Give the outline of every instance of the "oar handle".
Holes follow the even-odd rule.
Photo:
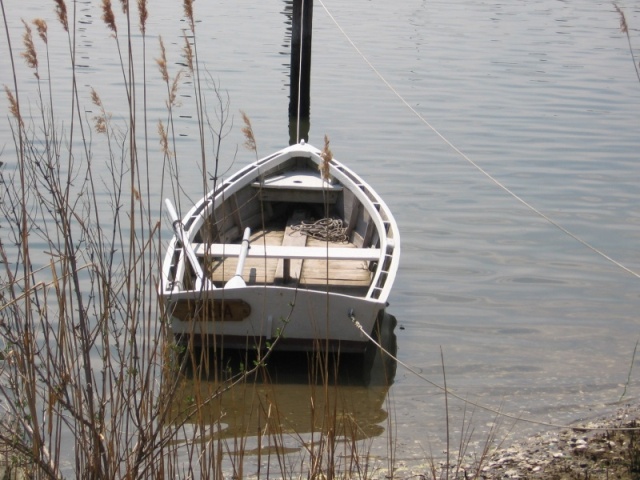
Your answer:
[[[236,270],[235,275],[242,276],[242,272],[244,267],[244,264],[247,257],[250,243],[250,228],[246,227],[244,231],[238,262]]]
[[[171,219],[173,223],[180,221],[177,212],[170,199],[166,198],[168,199],[165,199],[165,205]]]
[[[225,288],[242,288],[246,287],[246,283],[243,278],[242,275],[243,270],[245,261],[247,257],[249,248],[250,240],[250,236],[251,232],[248,226],[244,231],[241,247],[240,253],[238,259],[238,263],[236,269],[235,274],[232,278],[228,280],[224,287]]]
[[[175,234],[182,246],[184,252],[197,278],[196,288],[199,289],[204,285],[207,289],[213,288],[213,285],[206,278],[191,244],[185,231],[182,222],[178,216],[177,212],[170,199],[165,199],[165,204],[170,217],[172,221],[172,226]]]

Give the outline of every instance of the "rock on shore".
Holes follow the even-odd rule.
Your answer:
[[[589,480],[640,479],[640,406],[627,406],[619,408],[609,416],[577,425],[569,430],[547,432],[513,444],[508,448],[496,451],[480,465],[478,478],[489,479],[504,479]]]
[[[568,428],[551,431],[535,435],[525,440],[515,442],[505,448],[498,447],[485,455],[469,452],[461,459],[452,451],[448,470],[445,461],[428,460],[420,465],[411,466],[401,462],[394,466],[393,475],[382,467],[375,478],[416,478],[422,480],[496,480],[500,479],[547,480],[640,480],[640,404],[620,406],[606,416],[572,425]]]

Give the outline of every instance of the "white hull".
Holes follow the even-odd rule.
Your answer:
[[[195,205],[183,219],[165,257],[160,295],[171,317],[172,329],[178,340],[219,348],[266,348],[275,342],[279,349],[303,350],[313,348],[346,351],[363,351],[369,339],[354,325],[356,321],[370,334],[379,315],[384,309],[398,266],[400,247],[396,223],[385,204],[360,177],[335,160],[330,163],[330,183],[321,180],[317,165],[321,162],[320,151],[309,145],[299,144],[282,150],[243,169]],[[289,230],[299,217],[306,221],[319,213],[330,213],[331,218],[340,218],[345,226],[346,240],[342,242],[309,239]],[[248,250],[242,251],[242,232],[252,233]]]
[[[228,303],[242,301],[250,306],[251,312],[244,320],[192,321],[173,318],[172,329],[177,338],[187,340],[192,336],[197,344],[216,339],[218,348],[251,348],[255,346],[265,348],[278,339],[277,348],[295,350],[314,348],[325,349],[327,339],[330,350],[352,351],[361,350],[366,346],[367,339],[359,329],[354,326],[352,319],[359,320],[368,334],[372,331],[379,312],[384,310],[386,304],[339,294],[271,286],[253,286],[232,291],[221,289],[206,292],[198,296],[198,307],[206,311],[201,312],[210,318],[223,316],[222,312],[229,311]],[[203,299],[219,301],[219,305],[202,307]],[[194,297],[190,292],[174,295],[173,300]],[[215,310],[214,315],[207,315]]]

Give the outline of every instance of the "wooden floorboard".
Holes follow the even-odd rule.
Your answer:
[[[320,288],[327,285],[336,286],[367,288],[371,281],[372,275],[368,268],[368,262],[360,260],[333,260],[328,262],[329,269],[327,273],[327,260],[311,260],[307,259],[302,262],[299,285],[303,287]],[[272,284],[276,279],[279,262],[278,258],[247,258],[243,270],[243,278],[248,285]],[[235,273],[238,259],[230,257],[223,260],[219,259],[212,259],[209,263],[210,278],[219,285],[226,283]],[[251,244],[281,245],[287,242],[284,230],[270,230],[265,233],[259,232],[253,233],[251,237]],[[305,241],[307,246],[321,247],[328,246],[325,241],[309,238]],[[358,248],[350,243],[330,243],[327,248]],[[291,283],[297,285],[297,279],[292,279]],[[292,265],[291,272],[295,271]]]
[[[279,259],[271,258],[247,258],[243,268],[243,278],[248,285],[263,284],[269,284],[274,282],[275,273]],[[238,258],[229,257],[225,259],[215,259],[210,262],[210,278],[215,282],[220,283],[224,283],[234,276],[238,261]],[[281,229],[276,231],[258,232],[251,234],[250,244],[281,245],[284,233]]]
[[[371,281],[371,273],[368,268],[368,262],[359,260],[332,260],[328,261],[322,260],[305,260],[303,267],[301,279],[301,283],[305,285],[321,285],[325,284],[334,285],[340,285],[358,287],[364,287],[369,285]],[[319,247],[326,246],[329,248],[336,247],[346,248],[344,247],[357,248],[355,245],[348,243],[339,243],[327,242],[315,239],[309,239],[306,245]]]

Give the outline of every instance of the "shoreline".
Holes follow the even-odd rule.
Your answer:
[[[611,411],[586,420],[579,420],[565,428],[553,429],[509,442],[508,439],[489,447],[489,452],[483,456],[482,451],[469,452],[460,459],[453,451],[447,473],[446,461],[435,459],[411,467],[403,462],[394,469],[393,478],[416,478],[424,480],[444,479],[489,480],[505,479],[540,480],[615,480],[640,479],[640,403],[634,402],[612,407]],[[377,478],[390,478],[390,473],[382,467]]]
[[[486,479],[524,479],[569,480],[588,479],[592,480],[640,478],[640,430],[629,430],[629,428],[638,428],[638,420],[640,416],[640,404],[627,404],[617,408],[609,414],[598,417],[592,420],[577,422],[571,429],[553,430],[531,436],[526,439],[513,442],[510,446],[496,450],[481,464],[477,478]]]

